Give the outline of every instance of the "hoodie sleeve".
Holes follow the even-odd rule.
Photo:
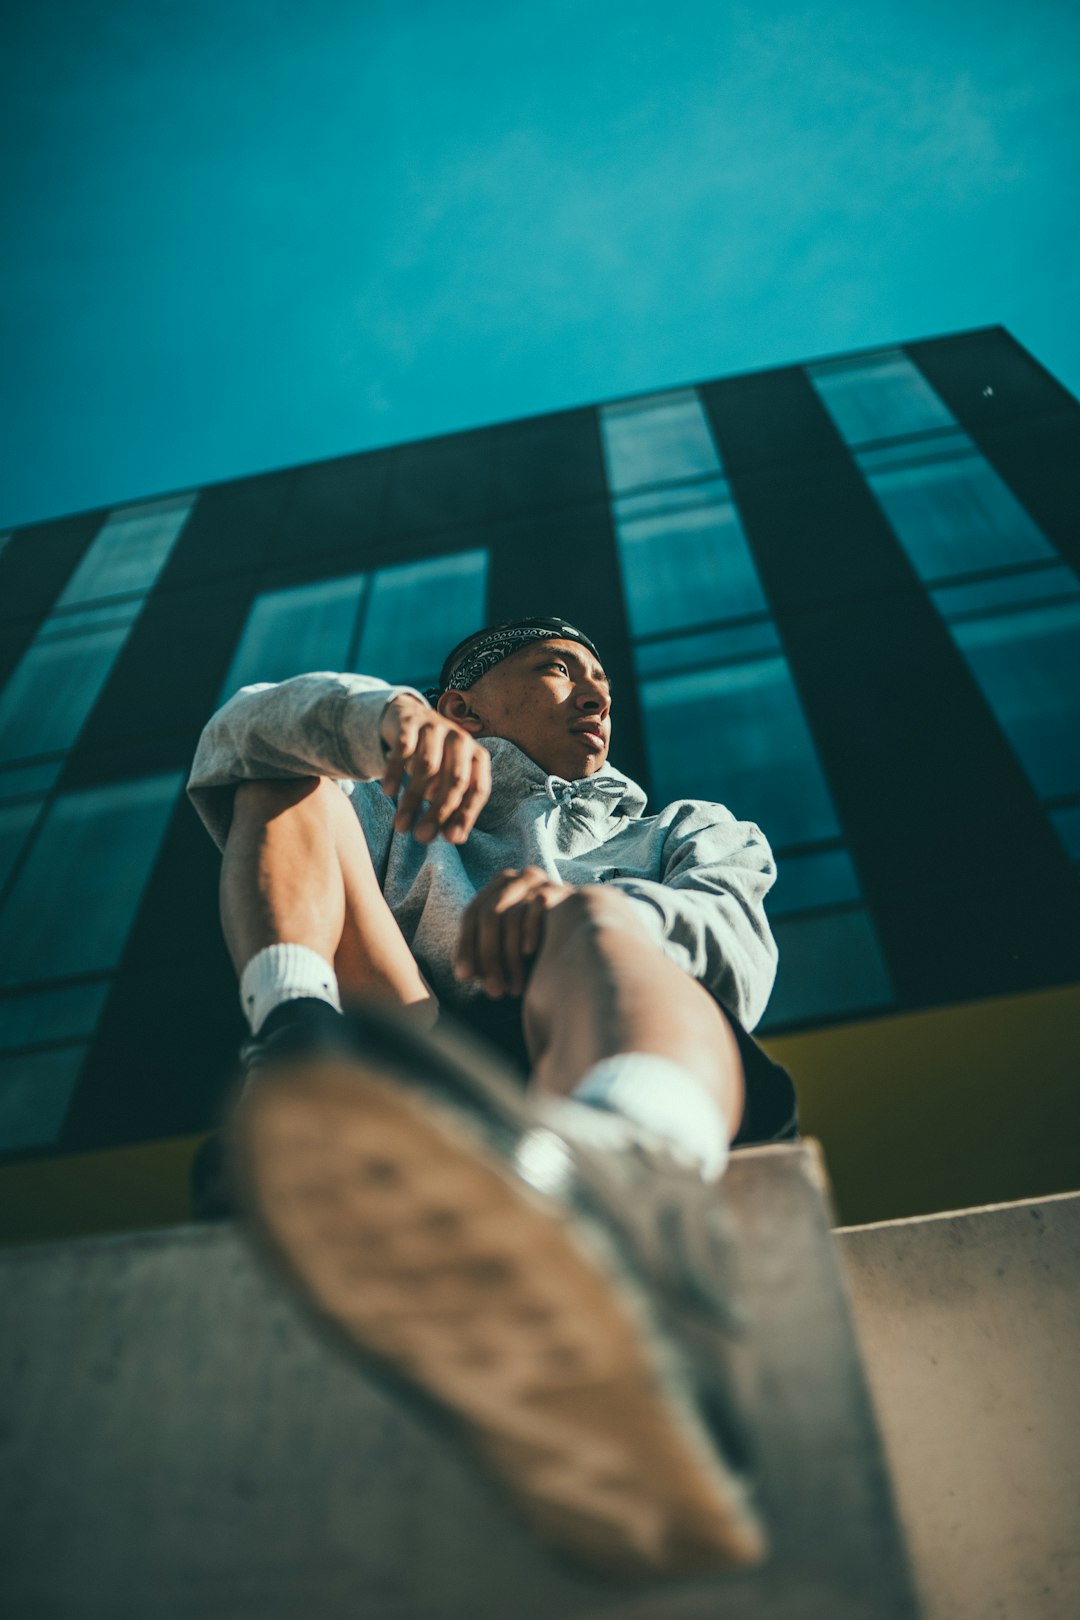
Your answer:
[[[210,719],[199,741],[188,785],[189,796],[216,843],[223,848],[231,819],[233,790],[243,781],[323,776],[345,783],[373,780],[382,775],[384,755],[379,728],[385,706],[403,692],[427,701],[412,687],[394,686],[370,676],[312,672],[275,684],[263,683],[242,688]]]
[[[778,951],[764,912],[764,897],[775,881],[776,870],[770,847],[756,824],[738,821],[720,805],[686,802],[679,808],[663,842],[660,882],[630,877],[612,880],[649,912],[664,952],[690,975],[699,980],[747,1031],[753,1029],[761,1018],[774,983]]]

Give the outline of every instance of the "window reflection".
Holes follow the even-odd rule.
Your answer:
[[[895,995],[871,919],[865,909],[861,908],[780,919],[774,927],[780,955],[776,985],[760,1029],[765,1030],[802,1023],[809,1019],[876,1011],[892,1004]]]
[[[877,468],[860,456],[866,478],[921,579],[928,581],[981,569],[1054,558],[1056,554],[993,469],[965,441],[948,459],[939,457],[929,461],[910,461],[902,467]]]
[[[726,500],[643,518],[617,520],[619,549],[631,628],[636,637],[767,611],[767,604],[733,504]]]
[[[56,1140],[63,1126],[80,1073],[85,1053],[84,1044],[23,1053],[0,1059],[0,1151],[9,1152],[48,1145]]]
[[[600,417],[609,488],[617,493],[655,484],[672,482],[720,471],[720,459],[697,394],[691,389],[602,407]]]
[[[3,889],[31,833],[41,809],[41,801],[32,800],[0,806],[0,894]]]
[[[760,823],[775,846],[838,837],[841,830],[785,661],[782,657],[765,657],[754,662],[646,681],[641,690],[651,771],[663,799],[704,799],[732,805],[740,817]]]
[[[774,918],[860,898],[860,886],[850,854],[844,848],[832,848],[799,854],[788,853],[778,865],[777,881],[767,898],[767,907],[770,917]]]
[[[1034,787],[1044,800],[1067,798],[1080,790],[1080,583],[977,447],[956,425],[927,382],[903,356],[892,355],[886,364],[855,363],[809,368],[811,378],[850,445],[891,438],[895,441],[857,450],[855,458],[899,542],[930,595]]]
[[[275,682],[315,670],[345,670],[367,581],[365,574],[354,575],[262,593],[253,604],[221,691],[221,702],[244,686],[258,682]]]
[[[845,442],[853,447],[879,440],[956,426],[954,418],[915,366],[901,350],[889,350],[848,360],[820,363],[806,368],[811,380]]]
[[[1056,563],[1051,566],[1026,568],[1021,572],[1014,570],[1003,571],[991,577],[935,588],[932,597],[943,617],[949,620],[982,612],[1009,608],[1014,605],[1033,604],[1080,596],[1080,580],[1069,568]]]
[[[144,604],[145,595],[156,580],[195,503],[196,495],[183,495],[111,513],[0,695],[0,763],[71,749],[94,706]],[[103,603],[100,599],[128,593],[127,601]]]
[[[653,792],[660,804],[683,798],[721,802],[742,818],[759,822],[778,851],[779,883],[770,896],[770,914],[815,926],[834,940],[825,971],[805,977],[771,1018],[802,1023],[849,1008],[886,1004],[893,998],[869,916],[855,905],[861,892],[851,857],[839,845],[840,827],[736,508],[700,402],[693,390],[602,408],[600,416],[624,590],[632,634]],[[853,931],[872,942],[871,956],[850,972],[846,956]],[[806,849],[825,841],[833,848]]]
[[[0,768],[0,804],[28,797],[47,794],[55,784],[62,769],[63,761],[53,761],[44,763],[10,768]]]
[[[635,666],[640,677],[660,673],[673,674],[679,671],[734,662],[743,662],[757,655],[780,652],[779,636],[771,619],[762,615],[751,622],[639,642],[635,650]]]
[[[218,701],[224,701],[241,687],[259,681],[279,681],[298,674],[321,670],[355,670],[394,682],[421,686],[434,680],[450,647],[484,623],[488,552],[477,550],[380,569],[372,576],[358,574],[262,593],[252,606]]]
[[[1049,811],[1049,818],[1060,840],[1069,856],[1075,860],[1080,861],[1080,803]]]
[[[189,493],[148,503],[113,510],[57,602],[58,608],[129,592],[147,593],[156,581],[195,504],[196,495]]]
[[[13,760],[71,748],[102,690],[129,632],[127,628],[88,632],[58,639],[39,637],[26,652],[0,696],[0,760]]]
[[[178,772],[61,794],[52,805],[17,876],[0,917],[0,985],[9,986],[109,970],[117,965],[183,780]]]
[[[0,996],[0,1052],[9,1051],[38,1041],[60,1042],[89,1036],[95,1028],[111,986],[111,979],[100,979]]]
[[[488,558],[486,550],[474,550],[379,570],[374,576],[370,606],[361,633],[360,644],[351,667],[396,683],[423,687],[436,681],[446,654],[459,641],[484,625]]]
[[[1080,598],[952,624],[952,633],[1036,789],[1045,798],[1080,790]]]

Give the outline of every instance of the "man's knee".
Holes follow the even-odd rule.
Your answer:
[[[638,907],[621,890],[600,885],[590,885],[577,889],[546,916],[544,945],[558,950],[564,948],[572,940],[597,941],[612,931],[623,933],[628,931],[645,938],[645,927],[638,915]]]
[[[268,823],[287,815],[326,819],[335,816],[345,804],[345,796],[335,783],[326,778],[306,777],[281,780],[259,779],[241,783],[235,789],[233,808],[232,831]]]

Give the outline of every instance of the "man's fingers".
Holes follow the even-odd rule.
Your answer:
[[[472,756],[469,780],[456,810],[447,820],[442,829],[443,835],[449,842],[464,843],[469,836],[480,812],[490,796],[491,786],[491,770],[490,757],[487,750],[477,745]]]
[[[390,797],[395,797],[402,785],[407,759],[413,751],[418,726],[415,717],[410,714],[401,714],[397,718],[396,734],[386,757],[381,784],[383,791]]]
[[[422,842],[429,842],[448,821],[460,805],[471,779],[471,755],[476,745],[465,734],[450,734],[446,737],[439,769],[436,776],[429,784],[426,796],[429,806],[415,827],[415,836]]]
[[[501,936],[502,909],[510,898],[528,886],[519,872],[508,869],[497,875],[475,896],[463,913],[454,958],[454,971],[459,979],[477,978],[485,981],[485,989],[490,984],[494,993],[501,989],[505,975]]]
[[[444,743],[444,732],[429,723],[420,725],[414,751],[405,761],[410,783],[400,798],[394,821],[395,829],[400,832],[410,831],[420,813],[431,783],[440,766]]]
[[[526,966],[522,949],[523,926],[531,904],[527,899],[523,899],[501,915],[502,929],[502,953],[506,968],[508,994],[519,997],[523,995],[525,986]]]
[[[548,898],[544,892],[535,895],[524,910],[522,925],[521,952],[524,959],[528,961],[535,957],[542,943],[545,915],[548,908]]]

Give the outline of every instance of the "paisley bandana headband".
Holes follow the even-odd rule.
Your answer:
[[[450,689],[468,690],[486,673],[507,657],[533,641],[557,638],[577,641],[599,658],[597,649],[589,638],[574,626],[558,618],[529,618],[503,624],[477,633],[455,647],[444,664],[438,685],[427,690],[425,695],[433,704],[443,692]]]

